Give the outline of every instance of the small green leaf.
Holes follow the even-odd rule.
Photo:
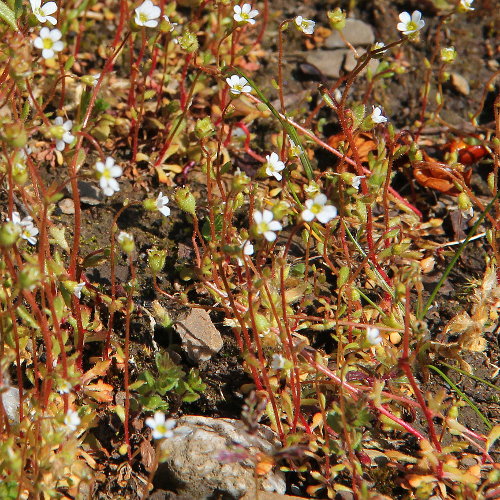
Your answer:
[[[15,14],[14,13],[4,2],[0,1],[0,18],[4,20],[13,30],[17,32],[18,28],[16,22]]]
[[[361,124],[363,121],[365,114],[365,105],[363,104],[358,104],[354,106],[353,106],[352,110],[353,122],[353,130],[357,129]]]

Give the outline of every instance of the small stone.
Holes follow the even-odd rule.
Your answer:
[[[372,45],[375,41],[375,37],[372,26],[360,20],[352,18],[347,18],[345,27],[342,32],[345,39],[355,47]],[[325,48],[330,49],[345,48],[345,43],[342,39],[338,31],[334,31],[325,41]]]
[[[315,66],[328,78],[338,78],[345,58],[350,51],[346,49],[341,49],[337,50],[316,50],[305,53],[306,62]]]
[[[5,412],[9,420],[13,422],[19,422],[19,411],[20,401],[19,390],[15,387],[9,386],[3,389],[3,391],[0,395]]]
[[[195,362],[207,361],[223,347],[223,341],[219,332],[213,324],[208,313],[202,309],[192,309],[186,317],[178,320],[173,327],[182,339],[182,347],[186,352],[191,360]]]
[[[59,208],[63,214],[71,215],[75,213],[75,209],[74,202],[71,198],[65,198],[58,203]]]
[[[270,454],[280,444],[274,432],[264,425],[259,425],[256,433],[252,435],[248,434],[242,422],[238,420],[197,416],[183,416],[177,421],[174,436],[161,442],[161,455],[167,459],[159,466],[153,482],[159,488],[174,490],[183,497],[202,500],[215,497],[215,492],[222,498],[237,499],[252,491],[255,499],[255,464],[244,455],[254,456],[258,453]],[[259,488],[268,491],[276,491],[280,494],[285,494],[286,486],[283,473],[278,470],[271,471],[260,479]],[[235,453],[233,460],[221,460],[222,455],[228,457]]]
[[[470,87],[469,84],[465,78],[461,75],[457,73],[451,73],[450,76],[450,82],[453,88],[458,92],[463,95],[469,95],[470,91]]]
[[[348,50],[343,67],[346,72],[352,71],[356,66],[358,62],[353,52]],[[367,69],[370,68],[373,74],[378,67],[379,61],[375,59],[371,59],[368,64],[363,70],[360,74],[366,73]],[[365,50],[361,49],[357,51],[360,58],[365,52]]]

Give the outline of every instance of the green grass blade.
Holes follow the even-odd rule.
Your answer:
[[[18,28],[16,22],[15,14],[14,13],[4,2],[0,1],[0,18],[4,20],[13,30],[17,32]]]

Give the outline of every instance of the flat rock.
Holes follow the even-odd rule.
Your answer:
[[[348,51],[344,62],[343,69],[348,72],[352,71],[356,67],[357,63],[357,59],[352,51]],[[373,73],[378,68],[379,61],[375,59],[371,59],[368,64],[363,70],[360,74],[365,74],[369,67]],[[361,57],[366,51],[362,49],[358,49],[358,55]]]
[[[469,95],[470,91],[470,87],[468,81],[461,75],[457,73],[451,73],[450,76],[450,82],[453,89],[463,95]]]
[[[58,203],[58,206],[62,213],[65,214],[70,215],[75,213],[75,209],[74,202],[71,198],[65,198]]]
[[[181,318],[175,323],[174,328],[181,338],[182,342],[182,347],[185,351],[190,359],[195,362],[207,361],[223,347],[223,341],[219,332],[213,324],[208,313],[202,309],[192,309],[187,316]]]
[[[340,76],[340,72],[346,56],[350,51],[347,49],[339,49],[337,50],[316,50],[305,53],[305,58],[308,63],[316,66],[327,78],[337,78]]]
[[[372,45],[375,41],[375,37],[373,29],[370,25],[360,20],[352,18],[347,18],[345,27],[342,32],[346,40],[355,47]],[[325,41],[324,47],[328,49],[345,48],[346,46],[339,33],[336,29]]]
[[[255,492],[254,464],[245,455],[254,456],[259,452],[269,454],[280,445],[274,432],[268,427],[260,425],[255,435],[248,434],[242,422],[238,420],[222,418],[218,419],[199,416],[183,416],[178,420],[173,437],[164,440],[161,444],[161,454],[167,459],[160,464],[153,481],[157,488],[174,491],[180,496],[199,500],[214,498],[216,494],[223,498],[239,499],[247,493]],[[259,480],[259,489],[284,494],[286,490],[284,475],[280,470],[270,472]],[[235,457],[234,461],[222,460],[222,456],[229,456],[243,452],[243,456]]]

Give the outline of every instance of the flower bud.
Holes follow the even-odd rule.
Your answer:
[[[186,30],[181,37],[178,38],[180,47],[187,52],[192,53],[198,50],[199,44],[196,35]]]
[[[175,200],[179,208],[184,211],[194,216],[195,216],[196,205],[196,201],[194,196],[190,191],[188,187],[183,188],[179,188],[175,193]]]
[[[5,222],[0,228],[0,247],[4,247],[4,248],[13,246],[15,244],[21,233],[21,229],[20,226],[12,222]]]
[[[130,255],[135,249],[135,245],[134,240],[132,235],[124,231],[122,231],[117,235],[117,240],[123,252],[124,252]]]
[[[343,286],[347,281],[349,277],[349,268],[346,266],[342,266],[339,270],[338,274],[337,283],[337,287],[339,288]]]
[[[28,264],[22,269],[18,275],[18,281],[19,287],[23,290],[33,290],[40,281],[41,279],[41,274],[40,270],[36,265]]]
[[[256,313],[254,317],[255,325],[258,333],[264,333],[268,331],[269,331],[271,325],[270,324],[268,320],[264,315]]]
[[[199,120],[198,119],[195,125],[195,134],[198,139],[204,139],[209,137],[213,135],[215,131],[215,129],[209,117],[208,116],[204,118]]]
[[[28,180],[28,173],[27,169],[25,165],[19,162],[18,162],[13,165],[12,170],[12,178],[14,182],[15,183],[20,186],[25,185]]]
[[[441,61],[445,63],[451,63],[456,59],[457,55],[457,53],[454,47],[446,47],[441,49],[440,53]]]
[[[240,171],[239,167],[235,172],[232,181],[232,190],[234,191],[239,192],[243,190],[251,183],[251,179],[246,175],[246,173]]]
[[[165,250],[159,250],[155,248],[148,250],[148,263],[152,273],[156,275],[162,271],[165,265],[167,253]]]
[[[346,14],[338,7],[333,11],[327,13],[328,18],[330,22],[331,28],[339,31],[343,30],[346,24]]]
[[[8,145],[14,148],[21,148],[25,146],[27,141],[27,134],[25,129],[22,123],[8,123],[4,124],[0,133],[0,139]]]
[[[458,201],[458,206],[461,211],[466,212],[472,207],[472,204],[470,199],[466,193],[463,192],[458,195],[457,203]]]
[[[145,210],[150,211],[156,211],[157,209],[157,207],[156,200],[148,198],[142,202],[142,204]]]

